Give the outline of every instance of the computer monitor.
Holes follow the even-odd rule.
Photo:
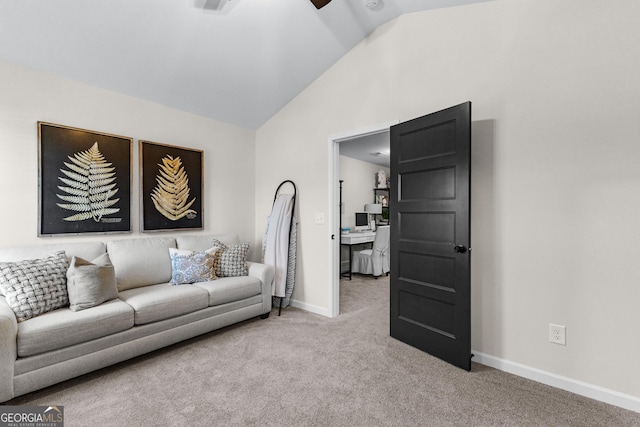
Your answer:
[[[366,212],[355,212],[355,231],[363,231],[368,230],[370,229],[369,220],[369,214]]]

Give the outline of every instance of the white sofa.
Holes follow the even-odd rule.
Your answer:
[[[273,267],[258,263],[247,262],[248,275],[237,277],[222,277],[215,280],[175,286],[171,286],[172,268],[169,248],[203,251],[209,248],[214,238],[230,245],[237,242],[236,235],[224,235],[133,238],[101,242],[84,242],[5,248],[0,248],[0,263],[42,258],[62,249],[70,261],[74,256],[91,261],[107,253],[114,267],[117,286],[117,297],[90,308],[74,311],[67,305],[19,322],[4,296],[0,295],[0,403],[16,397],[128,359],[192,337],[258,316],[267,318],[271,310],[271,287],[274,275]]]

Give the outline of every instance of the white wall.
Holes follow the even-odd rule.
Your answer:
[[[204,150],[204,233],[235,232],[245,241],[254,243],[255,132],[82,84],[9,64],[0,61],[0,150],[3,154],[3,164],[0,170],[0,193],[3,199],[0,215],[0,246],[24,245],[55,241],[105,240],[140,236],[139,209],[138,139]],[[132,225],[134,234],[120,234],[37,238],[38,208],[38,150],[37,121],[43,121],[134,138],[133,159]],[[163,233],[145,233],[145,236],[167,235]]]
[[[390,177],[390,172],[389,168],[358,160],[344,156],[340,156],[339,159],[340,164],[339,171],[340,180],[344,180],[342,196],[343,202],[342,226],[352,228],[355,226],[355,212],[363,212],[365,204],[374,203],[375,174],[382,169]]]
[[[472,348],[487,355],[640,398],[640,342],[637,331],[640,324],[640,271],[634,246],[640,238],[640,78],[640,33],[637,29],[640,3],[635,0],[606,1],[602,0],[498,0],[474,5],[405,15],[378,29],[257,131],[256,210],[259,216],[268,213],[274,188],[285,177],[297,182],[300,195],[299,267],[294,299],[323,311],[329,307],[331,229],[314,223],[314,214],[329,210],[329,136],[393,120],[406,120],[469,100],[473,102],[472,279]],[[567,325],[567,346],[548,343],[548,323]]]

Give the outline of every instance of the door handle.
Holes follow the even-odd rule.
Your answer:
[[[459,253],[465,253],[467,252],[467,248],[463,245],[456,245],[454,248],[454,252]]]

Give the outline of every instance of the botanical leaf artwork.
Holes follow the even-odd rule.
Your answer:
[[[108,162],[99,150],[97,141],[89,150],[79,152],[68,157],[71,163],[63,162],[68,169],[59,169],[67,177],[58,177],[67,186],[57,186],[64,194],[57,194],[58,198],[68,203],[57,203],[58,207],[79,213],[64,218],[65,221],[81,221],[89,219],[100,222],[103,216],[109,215],[120,211],[120,208],[111,207],[121,199],[111,199],[117,193],[115,168]]]
[[[190,208],[197,198],[194,198],[188,202],[190,190],[188,185],[189,181],[180,158],[167,155],[162,160],[162,164],[157,164],[160,166],[159,173],[156,177],[157,186],[152,190],[151,195],[152,200],[158,212],[170,220],[176,221],[185,216],[198,214],[195,210]]]

